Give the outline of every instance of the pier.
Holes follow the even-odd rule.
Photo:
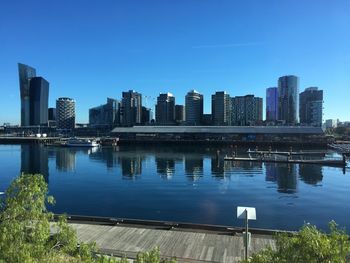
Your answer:
[[[187,224],[168,222],[133,220],[111,219],[102,218],[91,221],[91,218],[78,217],[73,220],[69,218],[69,224],[77,231],[78,239],[84,242],[95,242],[101,253],[132,259],[136,258],[137,253],[151,250],[156,247],[159,247],[162,258],[176,258],[178,262],[238,262],[244,258],[244,246],[242,233],[243,229],[239,228],[233,228],[222,226]],[[274,247],[275,243],[272,235],[273,231],[252,229],[252,238],[249,253],[254,253],[264,248],[269,245]]]

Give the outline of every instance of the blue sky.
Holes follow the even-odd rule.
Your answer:
[[[1,0],[0,8],[0,125],[4,122],[20,123],[20,105],[17,63],[21,62],[36,67],[38,75],[45,77],[50,83],[49,107],[55,106],[55,99],[63,96],[75,98],[77,103],[77,122],[88,122],[88,108],[105,103],[107,97],[120,98],[122,91],[133,89],[149,97],[143,100],[150,106],[160,92],[172,92],[176,98],[176,103],[183,104],[185,94],[192,88],[204,94],[205,112],[210,113],[210,96],[216,91],[226,90],[231,96],[253,94],[265,98],[266,87],[276,86],[279,76],[293,74],[300,77],[300,91],[310,86],[317,86],[324,90],[324,119],[337,118],[350,121],[350,110],[348,104],[350,91],[350,1],[346,0],[283,0],[227,0],[144,0],[90,0],[32,1]]]

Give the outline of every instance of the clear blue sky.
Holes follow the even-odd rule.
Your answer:
[[[160,92],[172,92],[176,98],[176,103],[182,104],[187,91],[194,88],[204,94],[205,112],[210,113],[210,96],[216,91],[226,90],[231,96],[253,94],[265,98],[266,87],[276,86],[278,77],[287,74],[300,76],[300,91],[310,86],[317,86],[324,90],[324,118],[337,118],[350,121],[350,0],[226,0],[144,0],[84,0],[37,1],[0,0],[0,125],[4,122],[20,123],[20,105],[17,63],[21,62],[36,67],[38,75],[45,77],[50,83],[49,107],[55,106],[55,99],[64,96],[75,98],[77,102],[77,122],[88,122],[88,108],[105,103],[107,96],[119,99],[122,91],[133,89],[145,95],[156,98]],[[148,107],[152,103],[152,99],[148,99]]]

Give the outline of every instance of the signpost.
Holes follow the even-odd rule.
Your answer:
[[[245,238],[244,242],[245,248],[245,260],[249,259],[248,258],[248,253],[249,239],[248,224],[248,220],[256,220],[256,209],[253,207],[242,207],[238,206],[237,209],[237,218],[240,219],[244,219],[245,221]]]

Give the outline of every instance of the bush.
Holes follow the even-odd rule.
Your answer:
[[[249,259],[247,262],[256,263],[302,263],[306,262],[310,263],[329,262],[335,263],[339,262],[349,262],[350,258],[350,244],[349,237],[343,229],[339,229],[337,225],[333,220],[329,224],[330,234],[322,232],[312,225],[306,223],[301,229],[301,230],[291,236],[287,234],[280,234],[276,235],[276,249],[269,247],[253,255]]]

